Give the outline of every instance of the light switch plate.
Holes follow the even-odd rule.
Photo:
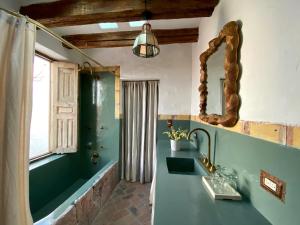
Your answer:
[[[286,185],[283,181],[263,170],[261,170],[260,177],[260,185],[266,190],[284,202],[285,198],[285,193]]]

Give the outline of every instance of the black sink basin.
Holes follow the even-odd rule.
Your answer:
[[[167,157],[166,160],[168,171],[169,173],[173,174],[192,175],[205,175],[205,173],[201,167],[196,161],[194,158],[177,158]]]

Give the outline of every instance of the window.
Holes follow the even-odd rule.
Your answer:
[[[32,113],[30,133],[30,159],[49,153],[49,116],[50,94],[50,62],[47,60],[37,56],[34,57],[33,80],[33,90]]]
[[[50,153],[69,153],[77,151],[77,133],[78,115],[77,111],[78,103],[78,65],[70,63],[60,62],[51,62],[36,55],[34,59],[33,86],[33,94],[32,115],[30,133],[30,159],[31,159]]]
[[[116,23],[112,23],[106,22],[108,23],[100,23],[98,24],[100,28],[105,30],[110,29],[117,29],[118,28],[118,24]]]
[[[129,21],[129,26],[132,27],[140,27],[147,21],[131,21],[130,23]]]

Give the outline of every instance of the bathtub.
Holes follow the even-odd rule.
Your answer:
[[[119,181],[118,162],[113,160],[102,162],[98,166],[99,170],[95,174],[86,176],[86,173],[81,173],[80,177],[71,177],[73,176],[70,170],[79,170],[79,168],[74,168],[72,164],[75,159],[69,159],[70,157],[64,155],[62,156],[56,155],[53,162],[55,162],[55,168],[59,168],[58,171],[52,171],[46,168],[43,172],[44,177],[47,171],[51,171],[53,175],[43,181],[52,183],[57,182],[49,189],[58,189],[53,192],[59,193],[51,200],[47,200],[47,196],[44,196],[47,190],[41,192],[40,196],[35,196],[37,199],[31,194],[31,200],[36,203],[31,203],[31,210],[34,221],[34,225],[87,225],[92,223],[95,217],[103,205],[108,199],[112,191]],[[62,181],[54,181],[50,179],[59,179],[57,174],[61,174],[67,182]],[[46,198],[47,203],[41,206],[43,203],[43,198]],[[38,185],[32,181],[29,186]],[[30,172],[35,176],[33,167]],[[36,190],[31,190],[37,195],[38,191]],[[49,185],[42,187],[47,189]],[[45,165],[50,166],[51,162]],[[64,174],[64,173],[69,170],[68,174]],[[40,182],[41,179],[34,179]],[[62,188],[65,190],[58,190]]]

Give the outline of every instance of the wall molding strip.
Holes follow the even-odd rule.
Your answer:
[[[191,116],[189,115],[173,115],[163,114],[159,114],[158,116],[158,120],[191,120]]]
[[[245,135],[246,135],[264,140],[283,145],[291,147],[300,149],[300,126],[294,126],[265,122],[261,122],[249,121],[239,120],[234,127],[224,127],[220,125],[216,126],[201,121],[198,115],[191,115],[191,121],[197,122],[211,126],[220,128]]]

